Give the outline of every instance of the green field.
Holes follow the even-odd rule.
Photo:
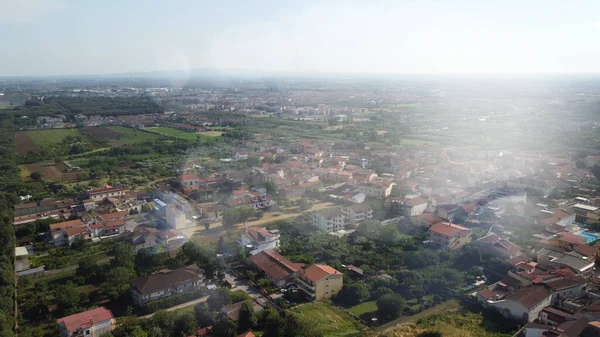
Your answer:
[[[75,129],[49,129],[47,130],[24,131],[25,133],[36,145],[41,147],[54,144],[60,143],[65,137],[70,136],[77,136],[81,134]]]
[[[199,140],[202,142],[207,142],[214,141],[215,137],[213,136],[209,136],[198,133],[191,132],[178,130],[173,128],[165,127],[152,127],[147,129],[150,131],[167,136],[179,138],[189,140]]]
[[[349,337],[360,336],[362,326],[358,323],[349,315],[337,308],[325,302],[317,302],[308,304],[301,305],[291,310],[298,313],[309,320],[310,323],[320,332],[326,337]]]
[[[14,109],[18,106],[12,105],[0,105],[0,110],[5,110]]]
[[[358,316],[360,316],[366,313],[376,312],[377,308],[376,301],[367,301],[350,308],[348,308],[349,311]]]
[[[161,136],[154,133],[148,132],[141,130],[127,127],[119,126],[111,126],[106,128],[114,132],[118,132],[122,136],[119,136],[118,142],[125,145],[129,145],[149,141],[153,141],[157,139],[161,138]]]

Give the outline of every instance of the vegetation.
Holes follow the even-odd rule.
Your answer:
[[[50,129],[46,130],[22,131],[37,145],[41,148],[51,145],[63,142],[64,139],[69,136],[74,137],[80,136],[79,132],[74,129]]]
[[[301,305],[292,309],[291,312],[296,313],[309,325],[325,337],[330,336],[342,337],[340,336],[359,336],[364,327],[359,323],[355,321],[352,317],[338,308],[324,302],[317,302],[313,303]],[[300,335],[304,336],[308,335]]]
[[[205,135],[198,133],[179,130],[173,128],[165,127],[152,127],[147,129],[148,130],[155,133],[170,137],[180,138],[185,140],[198,141],[201,143],[214,142],[217,138],[210,136]]]

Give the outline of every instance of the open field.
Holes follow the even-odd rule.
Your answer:
[[[16,132],[16,147],[17,151],[20,156],[26,156],[29,151],[38,152],[36,151],[40,149],[37,146],[25,132]]]
[[[198,133],[178,130],[173,128],[165,127],[152,127],[147,129],[148,131],[157,133],[165,136],[179,138],[189,140],[199,140],[202,142],[208,142],[214,140],[214,136],[203,135],[203,133]]]
[[[317,302],[308,304],[301,305],[292,309],[292,311],[298,313],[307,319],[320,332],[326,337],[351,337],[360,335],[360,330],[362,326],[354,320],[351,316],[337,308],[325,302]]]
[[[464,308],[462,306],[458,301],[454,300],[449,300],[414,315],[402,317],[391,322],[389,322],[377,328],[380,331],[389,331],[393,330],[397,326],[405,323],[412,322],[416,322],[421,319],[445,313],[452,312],[456,312]],[[380,336],[389,336],[384,334]]]
[[[401,146],[412,146],[431,145],[438,145],[440,144],[434,141],[421,140],[417,139],[412,139],[402,138],[401,141]]]
[[[70,136],[78,136],[79,132],[74,129],[50,129],[46,130],[23,131],[37,146],[45,146],[60,143],[65,137]]]
[[[18,106],[12,105],[0,105],[0,110],[9,110],[14,109]]]
[[[198,134],[207,136],[212,137],[218,137],[222,135],[224,133],[221,131],[206,131],[204,132],[199,132]]]
[[[78,172],[69,172],[67,167],[64,163],[44,162],[29,164],[21,166],[21,174],[24,181],[31,181],[31,178],[29,178],[29,174],[33,172],[39,172],[44,179],[55,181],[62,181],[69,182],[76,181],[77,179]]]
[[[358,316],[360,316],[366,313],[369,313],[377,311],[377,308],[376,301],[367,301],[350,308],[348,308],[349,311]]]
[[[91,137],[101,140],[107,141],[111,146],[115,146],[129,145],[148,141],[152,141],[162,137],[155,133],[147,132],[142,130],[120,126],[111,126],[109,127],[87,127],[80,130],[83,133]]]

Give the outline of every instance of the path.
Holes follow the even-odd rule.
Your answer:
[[[44,275],[50,275],[64,272],[76,270],[78,266],[79,265],[71,265],[59,269],[55,269],[49,270],[44,271]],[[109,263],[112,258],[113,257],[106,257],[96,261],[96,263],[101,264]]]
[[[174,306],[166,309],[164,310],[168,311],[172,311],[184,308],[190,306],[195,305],[199,303],[204,302],[208,299],[208,295],[197,299]],[[144,316],[138,317],[141,319],[147,319],[152,318],[155,314],[156,312]]]
[[[459,310],[462,306],[460,304],[457,300],[450,300],[439,304],[414,315],[409,316],[401,317],[393,321],[387,323],[380,326],[375,329],[378,333],[390,330],[394,328],[398,325],[410,322],[415,322],[422,318],[440,314],[447,312],[451,312]]]

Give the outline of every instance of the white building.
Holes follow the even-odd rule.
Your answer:
[[[393,186],[396,184],[394,183],[376,182],[372,182],[367,184],[360,184],[356,186],[360,192],[364,193],[368,196],[374,198],[378,198],[380,199],[385,198],[391,194]]]
[[[357,204],[343,208],[342,212],[344,216],[344,220],[346,225],[356,226],[362,222],[370,220],[373,218],[373,211],[372,207],[368,204]]]
[[[113,330],[116,324],[112,312],[104,307],[100,307],[73,315],[61,318],[57,320],[61,337],[77,337],[81,336],[100,337],[109,333]]]
[[[496,301],[491,300],[487,300],[486,305],[496,309],[507,319],[513,319],[525,323],[532,322],[538,318],[540,311],[551,304],[552,300],[552,294],[545,286],[530,286],[518,290],[504,299]]]
[[[183,229],[187,227],[187,219],[185,213],[175,206],[171,205],[166,208],[166,221],[169,226],[176,229]]]
[[[254,255],[264,250],[278,250],[280,245],[280,235],[278,230],[274,230],[268,231],[262,228],[246,228],[245,232],[242,234],[240,242],[239,242],[241,246],[250,249],[250,254]]]
[[[317,212],[311,213],[311,224],[316,227],[324,231],[329,232],[334,232],[345,228],[344,215],[340,209],[336,208],[331,208]]]

